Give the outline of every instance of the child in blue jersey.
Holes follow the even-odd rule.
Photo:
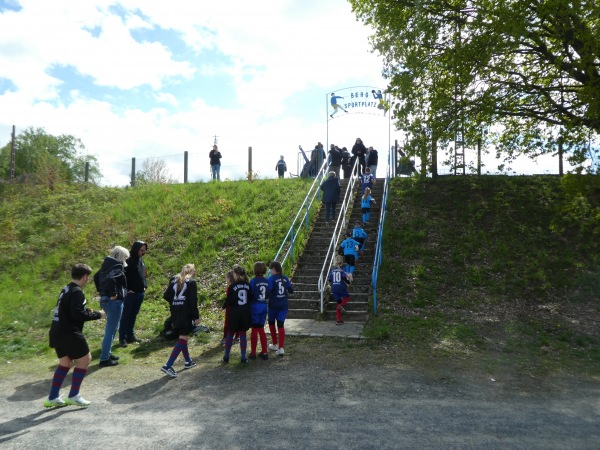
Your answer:
[[[247,341],[246,331],[251,327],[251,313],[250,309],[251,291],[249,280],[243,267],[236,264],[233,269],[233,274],[234,282],[228,287],[226,303],[227,307],[227,317],[228,321],[227,326],[228,332],[225,345],[225,353],[222,361],[228,364],[234,335],[237,332],[239,336],[241,359],[242,364],[250,362],[246,357]]]
[[[367,188],[371,189],[372,187],[376,182],[376,180],[372,173],[371,174],[370,168],[367,167],[364,173],[360,176],[361,180],[362,193],[364,194],[366,189]]]
[[[331,290],[333,297],[336,302],[336,325],[341,325],[344,323],[342,319],[342,312],[345,312],[344,306],[347,304],[350,298],[347,288],[352,280],[352,275],[347,273],[341,268],[344,261],[343,257],[337,254],[336,259],[336,264],[329,274],[328,280],[331,285]]]
[[[348,231],[347,233],[347,237],[340,245],[339,250],[341,254],[343,254],[345,261],[347,265],[347,273],[353,274],[354,270],[354,266],[358,258],[358,253],[360,244],[352,238],[352,232]]]
[[[361,205],[363,224],[368,224],[370,219],[370,210],[371,204],[375,204],[375,200],[371,196],[371,188],[366,188],[363,195],[361,199]]]
[[[269,283],[265,276],[267,270],[266,263],[259,261],[254,264],[254,273],[255,277],[250,280],[250,287],[252,293],[250,307],[251,306],[252,329],[251,334],[251,351],[249,357],[251,359],[256,359],[256,350],[259,336],[260,337],[261,347],[262,351],[259,356],[262,360],[268,360],[267,341],[266,334],[264,328],[267,315],[267,301],[269,294]]]
[[[197,284],[194,278],[196,272],[194,264],[189,263],[183,266],[182,270],[177,276],[173,277],[163,295],[164,299],[169,302],[174,331],[179,337],[166,363],[161,367],[161,371],[172,378],[177,378],[178,374],[172,367],[181,352],[185,360],[184,369],[194,368],[196,364],[189,355],[188,342],[189,336],[192,332],[194,327],[198,325],[199,321],[199,312],[197,304]]]
[[[360,248],[358,249],[362,252],[364,248],[365,243],[368,236],[367,234],[360,225],[357,221],[354,226],[354,228],[352,232],[352,238],[360,244]]]
[[[271,274],[268,279],[269,285],[268,320],[272,343],[268,345],[270,350],[275,350],[278,356],[284,356],[285,333],[284,324],[288,310],[288,293],[293,293],[293,287],[289,279],[282,274],[282,266],[278,261],[272,261],[269,266]]]

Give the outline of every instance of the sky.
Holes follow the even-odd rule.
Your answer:
[[[309,151],[319,142],[351,147],[357,137],[385,153],[390,143],[389,120],[376,108],[356,105],[331,118],[328,100],[332,92],[344,97],[339,103],[351,102],[353,96],[369,94],[373,88],[384,90],[386,84],[381,76],[382,62],[368,44],[369,29],[357,21],[346,0],[211,1],[97,0],[0,0],[0,101],[0,144],[8,143],[13,124],[18,132],[28,127],[42,127],[51,135],[69,134],[81,139],[88,152],[99,160],[103,185],[126,186],[134,156],[138,170],[147,157],[164,159],[174,180],[183,181],[183,152],[189,155],[188,181],[207,180],[210,174],[208,155],[216,138],[222,156],[221,178],[241,179],[248,170],[248,148],[252,146],[252,170],[263,178],[276,177],[275,165],[280,155],[284,155],[291,173],[298,173],[299,145]]]
[[[380,152],[380,161],[385,161],[390,144],[404,139],[373,101],[372,90],[385,89],[382,58],[371,50],[368,38],[372,31],[356,19],[347,0],[194,1],[120,0],[0,0],[0,147],[9,142],[13,124],[17,133],[29,127],[42,128],[51,135],[71,135],[81,139],[87,151],[99,161],[103,185],[124,186],[129,183],[133,157],[138,171],[146,161],[164,160],[172,180],[183,182],[184,152],[188,151],[188,181],[208,181],[210,174],[208,154],[216,138],[222,157],[221,179],[243,179],[248,171],[251,146],[252,170],[259,178],[276,178],[275,165],[281,154],[286,158],[290,175],[300,172],[303,162],[298,147],[311,151],[317,142],[351,148],[357,137]],[[344,98],[337,100],[348,112],[333,113],[329,100],[332,92]]]

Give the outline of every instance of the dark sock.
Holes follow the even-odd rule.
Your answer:
[[[71,389],[69,395],[70,398],[74,397],[79,394],[81,384],[87,372],[87,369],[75,368],[73,372],[72,379]]]
[[[69,367],[58,365],[55,371],[53,378],[49,395],[48,399],[52,400],[59,397],[59,393],[65,378],[71,368]]]

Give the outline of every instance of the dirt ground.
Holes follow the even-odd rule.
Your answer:
[[[41,367],[32,367],[24,362],[3,363],[0,385],[3,393],[0,403],[0,444],[2,448],[131,448],[254,449],[259,448],[304,449],[441,449],[598,449],[600,441],[600,382],[573,375],[562,374],[548,379],[517,379],[503,375],[461,371],[443,368],[425,370],[403,359],[401,351],[360,347],[345,339],[288,337],[286,356],[254,361],[244,367],[236,360],[236,349],[228,366],[219,362],[222,348],[217,346],[199,353],[191,346],[192,355],[198,362],[198,368],[180,372],[178,379],[171,379],[160,373],[156,358],[134,358],[129,355],[119,367],[99,369],[94,361],[82,387],[82,395],[93,403],[87,410],[74,407],[46,410],[41,405],[47,395],[56,361],[48,358]],[[61,392],[65,397],[70,383],[69,375]],[[183,369],[180,359],[174,368]]]

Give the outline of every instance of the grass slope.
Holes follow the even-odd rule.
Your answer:
[[[430,371],[462,369],[484,374],[502,373],[534,380],[549,373],[575,373],[593,377],[600,375],[600,193],[599,177],[449,177],[436,180],[397,179],[392,181],[384,239],[384,253],[378,288],[378,312],[365,327],[366,341],[343,341],[336,343],[300,338],[293,343],[297,356],[321,354],[316,348],[326,345],[328,349],[322,356],[332,365],[367,359],[376,364],[411,364]],[[155,339],[168,312],[161,295],[169,277],[185,263],[194,262],[198,269],[203,323],[218,331],[193,338],[194,351],[218,361],[224,274],[236,262],[249,268],[256,259],[272,259],[310,183],[296,179],[173,185],[152,185],[131,189],[61,186],[50,192],[27,186],[0,186],[0,356],[3,361],[38,357],[54,366],[54,352],[47,348],[47,329],[59,289],[68,281],[69,266],[81,260],[97,269],[112,244],[128,246],[138,238],[150,243],[146,258],[150,287],[136,327],[148,343],[119,350],[122,364],[133,364],[135,359],[158,368],[170,350],[171,343]],[[101,321],[86,324],[86,334],[96,360],[105,323]],[[98,308],[93,287],[85,288],[91,308]]]
[[[236,263],[242,264],[250,273],[255,260],[269,261],[273,258],[313,180],[294,179],[169,185],[145,185],[134,189],[86,187],[62,185],[51,191],[35,186],[1,186],[0,221],[0,356],[7,359],[46,351],[49,319],[61,287],[69,281],[70,267],[77,262],[86,262],[96,271],[113,245],[121,245],[129,249],[134,240],[145,240],[150,246],[145,258],[149,279],[147,294],[136,328],[147,337],[158,334],[168,313],[162,294],[170,276],[178,272],[185,263],[193,262],[197,268],[203,323],[214,329],[221,326],[220,305],[224,296],[225,274]],[[95,346],[103,331],[103,323],[93,322],[86,325],[86,334],[90,339],[91,346]],[[85,290],[90,306],[98,310],[98,303],[92,300],[97,294],[91,282]]]
[[[596,177],[494,177],[451,177],[421,182],[411,179],[393,179],[384,237],[384,262],[381,268],[377,315],[368,331],[371,337],[395,341],[398,348],[419,350],[417,356],[426,359],[445,358],[466,366],[474,364],[490,370],[510,367],[530,374],[564,370],[600,374],[600,331],[597,326],[600,319],[600,179]]]

